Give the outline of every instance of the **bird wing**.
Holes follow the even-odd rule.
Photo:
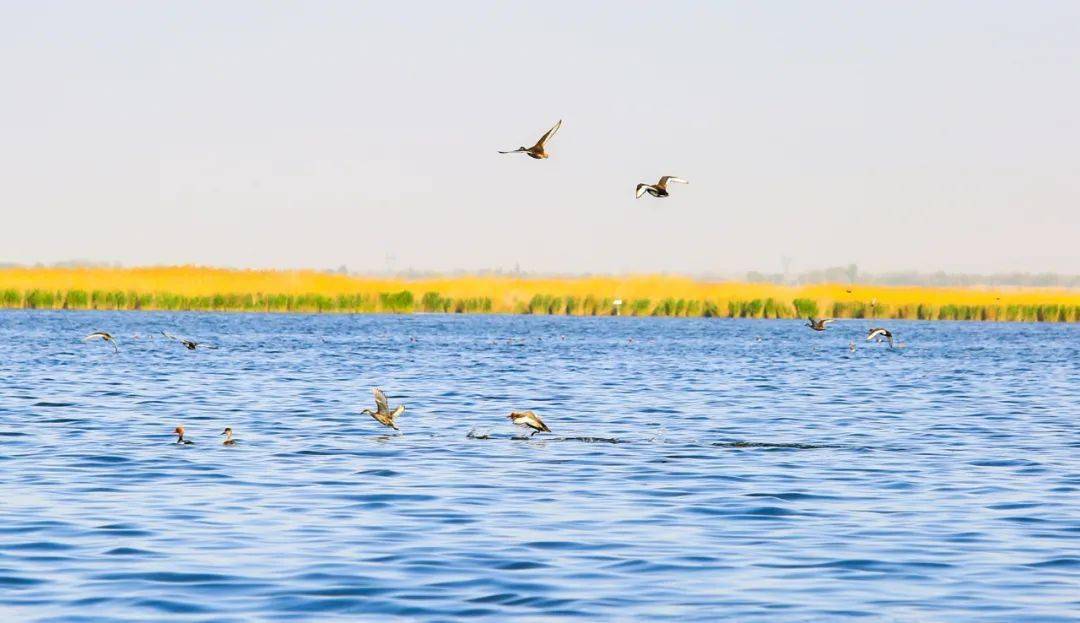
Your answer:
[[[639,198],[643,196],[646,192],[649,186],[649,185],[643,183],[639,183],[636,187],[635,198]]]
[[[688,184],[689,182],[683,179],[676,177],[667,175],[662,177],[661,177],[658,183],[658,186],[665,188],[668,183],[677,183]]]
[[[501,154],[505,154],[518,153],[528,151],[527,148],[522,147],[517,149],[509,151],[499,151],[497,152]]]
[[[827,324],[835,321],[835,319],[824,319],[820,321],[820,322],[822,326],[828,325]]]
[[[543,148],[544,144],[548,140],[556,133],[561,126],[562,120],[559,120],[556,124],[543,135],[538,141],[534,148],[536,147]]]
[[[168,333],[163,330],[161,332],[163,336],[169,339],[177,340],[178,341],[182,341],[181,339]]]
[[[93,332],[84,337],[82,341],[86,341],[94,339],[104,339],[104,334],[100,332]]]
[[[378,388],[373,388],[373,392],[378,411],[381,412],[389,412],[388,400],[385,394]]]
[[[885,330],[881,328],[877,328],[871,330],[866,339],[867,341],[871,340],[876,337],[885,334]]]

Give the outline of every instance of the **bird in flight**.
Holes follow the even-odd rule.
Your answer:
[[[821,319],[817,320],[810,316],[806,325],[804,325],[808,327],[815,331],[825,331],[827,324],[836,321],[833,319]]]
[[[114,352],[118,352],[118,348],[114,337],[110,333],[102,331],[96,331],[89,334],[82,339],[85,341],[100,339],[112,345]]]
[[[177,441],[174,443],[181,445],[193,445],[193,442],[184,438],[185,430],[182,426],[179,426],[174,429],[173,433],[178,436]]]
[[[180,338],[172,335],[164,331],[161,331],[162,335],[169,339],[175,340],[181,343],[186,348],[189,350],[196,350],[197,347],[210,348],[214,348],[214,347],[206,344],[187,339]]]
[[[888,329],[877,327],[879,328],[871,328],[868,332],[866,340],[871,341],[880,342],[883,338],[889,343],[890,347],[893,347],[893,335]]]
[[[665,175],[654,185],[639,183],[636,187],[635,197],[640,198],[646,193],[654,197],[665,197],[670,196],[667,187],[667,183],[675,183],[688,184],[688,181],[674,176]]]
[[[395,422],[395,418],[402,414],[405,410],[405,405],[398,405],[394,410],[390,411],[388,400],[385,394],[378,388],[373,388],[373,392],[377,408],[374,412],[366,408],[361,413],[368,414],[380,423],[399,431],[399,429]]]
[[[525,411],[521,412],[513,412],[506,417],[515,425],[532,431],[530,437],[538,432],[551,432],[545,423],[532,411]]]
[[[524,153],[534,159],[547,159],[549,156],[545,150],[545,144],[558,130],[561,126],[562,120],[560,120],[538,140],[536,144],[531,147],[526,147],[522,146],[515,150],[507,151],[499,151],[500,154],[520,153]]]

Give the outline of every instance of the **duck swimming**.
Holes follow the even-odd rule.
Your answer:
[[[228,446],[232,446],[236,445],[236,440],[233,439],[233,431],[231,427],[226,427],[221,435],[226,435],[226,439],[223,441],[223,445]]]
[[[175,443],[181,445],[192,445],[195,443],[192,441],[184,438],[185,430],[182,426],[179,426],[174,429],[173,433],[179,436],[178,437]]]
[[[361,413],[370,415],[381,424],[392,428],[396,430],[400,430],[396,424],[395,419],[405,411],[405,405],[399,405],[392,411],[390,410],[388,400],[385,394],[378,388],[373,388],[373,392],[377,408],[374,412],[369,409],[365,408]]]
[[[532,431],[530,437],[538,432],[551,432],[545,423],[531,410],[520,412],[512,412],[507,417],[514,425],[522,427]]]
[[[560,119],[556,124],[541,137],[536,144],[529,148],[522,146],[515,150],[507,151],[499,151],[500,154],[520,153],[524,153],[534,159],[545,159],[549,157],[544,148],[546,141],[550,139],[558,130],[561,126],[562,121]]]

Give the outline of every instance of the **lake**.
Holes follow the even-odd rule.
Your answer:
[[[759,621],[1076,621],[1080,611],[1080,325],[846,320],[816,334],[797,321],[503,316],[282,315],[0,311],[0,613],[4,621]],[[358,412],[372,404],[373,385],[407,406],[397,434]],[[540,414],[553,431],[524,440],[504,416],[528,408]],[[902,349],[863,341],[868,327],[890,327]],[[207,342],[217,348],[191,351],[160,336],[161,330]],[[96,328],[115,334],[121,350],[80,338]],[[182,424],[194,445],[176,446],[171,430]],[[225,448],[219,433],[232,426],[239,445]]]

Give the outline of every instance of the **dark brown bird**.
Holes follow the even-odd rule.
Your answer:
[[[175,340],[181,343],[186,348],[189,350],[195,350],[199,347],[206,348],[214,348],[212,346],[192,340],[177,337],[162,331],[162,335],[169,339]]]
[[[809,317],[806,326],[810,328],[815,331],[824,331],[828,323],[834,322],[834,319],[824,319],[816,320],[812,317]]]
[[[635,197],[640,198],[646,193],[654,197],[665,197],[670,196],[667,187],[667,183],[677,183],[688,184],[688,181],[674,176],[665,175],[654,185],[639,183],[636,187]]]
[[[399,405],[392,411],[390,410],[387,397],[379,388],[373,388],[373,392],[377,408],[374,412],[366,408],[361,412],[370,415],[377,421],[385,426],[398,430],[395,419],[405,411],[405,405]]]
[[[178,426],[173,431],[178,437],[175,443],[182,445],[192,445],[195,443],[184,438],[185,430],[182,426]]]
[[[515,425],[532,431],[530,437],[538,432],[551,432],[545,423],[532,411],[525,411],[521,412],[513,412],[506,417]]]
[[[509,151],[499,151],[500,154],[520,153],[524,153],[534,159],[547,159],[549,156],[545,150],[545,144],[558,130],[561,126],[562,121],[560,119],[556,124],[541,137],[533,147],[526,147],[522,146],[515,150]]]

